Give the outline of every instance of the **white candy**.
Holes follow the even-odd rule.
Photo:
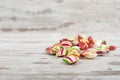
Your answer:
[[[96,58],[97,57],[97,53],[95,53],[87,52],[85,55],[86,58],[91,58],[89,59]]]
[[[99,40],[95,41],[95,46],[100,47],[102,43],[103,40]]]

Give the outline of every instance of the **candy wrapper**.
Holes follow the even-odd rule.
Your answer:
[[[83,35],[79,35],[77,36],[69,36],[68,38],[64,38],[62,39],[57,43],[56,43],[51,46],[47,48],[46,49],[46,53],[50,54],[51,55],[56,55],[58,57],[65,57],[63,58],[63,62],[65,62],[67,64],[76,64],[74,63],[78,62],[79,58],[83,59],[81,58],[93,59],[98,57],[96,56],[103,56],[107,54],[109,54],[107,53],[116,49],[116,46],[112,45],[108,45],[106,41],[102,40],[95,40],[90,36],[87,37]]]

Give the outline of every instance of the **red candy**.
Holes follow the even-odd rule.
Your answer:
[[[94,41],[90,35],[88,38],[89,43],[88,44],[88,48],[92,48],[94,45]]]
[[[79,45],[80,49],[84,50],[88,49],[88,48],[87,44],[83,42],[79,42]]]
[[[113,45],[110,45],[109,48],[109,50],[115,50],[117,48]]]
[[[88,38],[89,43],[94,44],[94,40],[93,39],[90,35]]]

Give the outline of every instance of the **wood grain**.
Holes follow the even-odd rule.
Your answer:
[[[120,13],[120,0],[0,0],[0,80],[120,80],[120,45]],[[84,59],[80,59],[80,60],[77,64],[73,65],[66,65],[60,58],[46,54],[45,52],[45,48],[59,41],[60,39],[65,37],[69,35],[76,35],[78,34],[84,34],[88,36],[89,35],[93,36],[96,39],[105,40],[110,44],[114,45],[118,48],[116,50],[103,57],[96,57],[98,58],[92,60]]]
[[[100,1],[96,0],[73,0],[19,0],[0,0],[0,31],[2,32],[6,31],[4,32],[21,32],[32,31],[30,32],[39,31],[49,31],[68,32],[109,32],[114,32],[119,31],[120,27],[119,20],[120,22],[120,1],[118,0],[111,0],[107,1],[101,0]]]
[[[119,55],[120,49],[119,43],[120,39],[119,40],[118,36],[112,36],[115,35],[120,35],[119,33],[90,33],[94,37],[97,39],[97,38],[101,38],[107,40],[108,44],[112,44],[117,46],[117,50],[114,51],[103,57],[98,57],[95,59],[90,60],[88,59],[80,59],[80,60],[77,64],[73,65],[68,65],[63,62],[62,62],[61,58],[60,58],[46,54],[44,50],[47,47],[58,41],[59,38],[62,38],[69,34],[69,33],[61,34],[63,33],[48,33],[50,32],[45,33],[35,32],[36,33],[31,32],[23,33],[17,33],[12,32],[8,33],[1,33],[0,36],[0,79],[3,80],[48,80],[58,79],[59,80],[67,80],[65,79],[76,80],[82,79],[89,80],[103,80],[114,79],[119,80],[120,78],[120,69],[119,65],[120,61],[120,53]],[[71,34],[75,35],[77,33],[71,33]],[[89,35],[89,33],[86,33],[85,34],[85,35]],[[51,36],[51,38],[50,38],[47,36]]]

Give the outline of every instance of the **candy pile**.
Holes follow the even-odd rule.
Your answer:
[[[75,64],[79,59],[80,58],[85,58],[92,59],[97,57],[98,56],[102,56],[106,55],[109,51],[115,50],[117,48],[113,45],[107,45],[106,41],[102,40],[94,40],[91,36],[87,37],[83,35],[80,35],[76,36],[71,36],[67,38],[65,38],[61,40],[60,41],[60,42],[55,44],[50,47],[46,48],[46,51],[48,54],[55,55],[58,57],[64,57],[63,60],[65,63],[70,64]]]

